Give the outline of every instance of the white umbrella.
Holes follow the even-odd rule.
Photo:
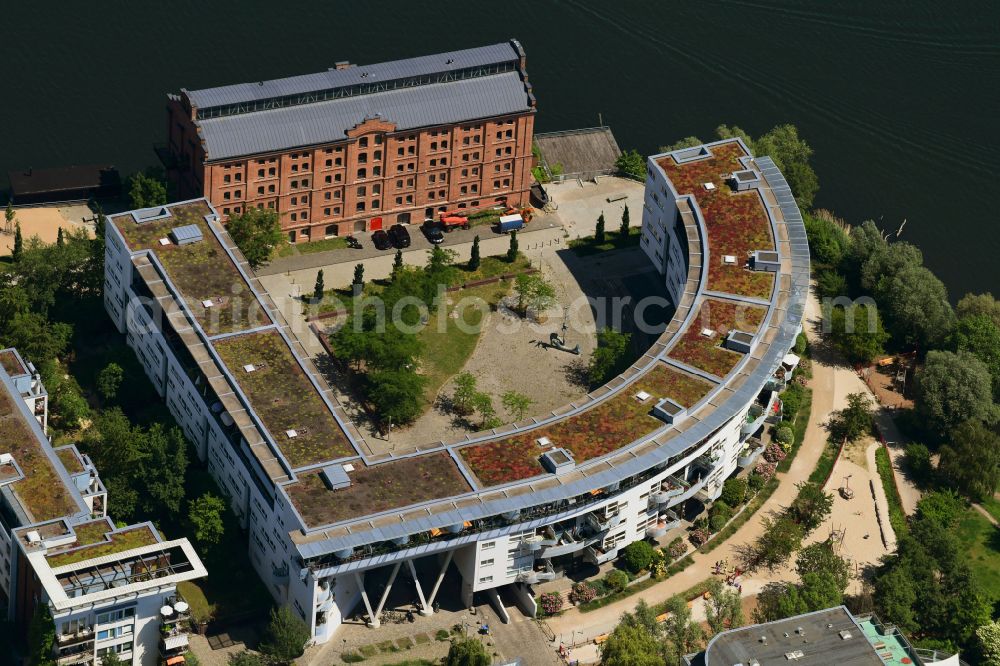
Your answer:
[[[160,614],[165,617],[168,617],[174,614],[174,610],[170,605],[164,605],[160,610]]]
[[[189,606],[186,602],[182,601],[178,601],[174,606],[174,608],[178,613],[182,613],[188,610]]]

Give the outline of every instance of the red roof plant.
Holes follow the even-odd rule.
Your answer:
[[[545,473],[538,457],[545,451],[536,441],[547,436],[554,446],[569,450],[578,463],[608,454],[659,428],[663,423],[649,414],[658,399],[668,397],[685,407],[692,407],[712,389],[709,382],[659,363],[650,371],[616,395],[584,412],[547,426],[497,441],[468,446],[461,449],[460,454],[468,467],[484,485],[489,486],[511,482]],[[635,396],[640,390],[649,393],[651,397],[641,403]]]
[[[680,195],[691,194],[696,199],[704,218],[710,252],[708,279],[708,289],[716,291],[769,299],[774,283],[774,274],[750,271],[744,267],[749,254],[755,250],[771,250],[775,248],[768,217],[758,193],[754,190],[734,193],[725,180],[733,172],[744,168],[738,159],[747,155],[737,142],[727,143],[711,147],[713,157],[679,164],[671,157],[663,158],[658,162]],[[724,255],[736,256],[735,265],[724,264]],[[707,182],[715,183],[715,190],[706,190],[702,185]]]
[[[727,349],[722,346],[729,331],[734,329],[753,334],[757,332],[766,314],[766,309],[758,306],[715,299],[706,299],[684,333],[675,344],[669,354],[670,357],[721,378],[726,376],[744,355]],[[702,334],[704,329],[710,329],[716,333],[710,337]]]

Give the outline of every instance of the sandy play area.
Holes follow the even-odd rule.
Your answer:
[[[65,232],[78,229],[85,229],[92,238],[94,225],[85,223],[83,219],[92,217],[93,213],[84,205],[59,207],[35,207],[15,208],[15,222],[20,223],[24,240],[37,235],[43,243],[50,244],[56,241],[60,226]],[[0,220],[0,256],[10,254],[14,240],[14,234],[3,233],[3,222]]]

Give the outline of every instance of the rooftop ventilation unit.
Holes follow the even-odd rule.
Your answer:
[[[714,337],[716,333],[714,329],[708,328],[702,328],[700,333],[703,337],[710,338]]]
[[[575,465],[575,461],[570,452],[560,448],[555,448],[544,453],[541,457],[541,461],[543,465],[549,472],[560,475],[571,470]]]
[[[840,636],[842,640],[848,640],[852,638],[852,635],[850,631],[847,630],[843,630],[839,632],[839,636]]]
[[[251,373],[255,371],[256,367],[252,364],[247,364],[243,366],[243,370],[247,373]]]
[[[353,472],[355,469],[354,465],[348,463],[343,465],[343,468],[345,472]]]
[[[298,432],[294,429],[289,429],[285,431],[287,438],[292,439],[297,437],[298,436]]]
[[[752,334],[734,329],[730,331],[726,338],[725,345],[727,349],[746,354],[751,353],[754,341],[754,337]]]
[[[325,485],[331,490],[335,490],[344,488],[350,485],[350,479],[346,471],[344,470],[342,465],[335,464],[322,468],[320,475]]]
[[[161,246],[166,246],[171,245],[171,241],[170,238],[164,237],[159,239],[158,240],[158,244]]]
[[[635,398],[640,402],[644,402],[648,400],[651,396],[648,392],[644,391],[640,391],[635,394]]]
[[[796,650],[789,652],[785,653],[786,660],[791,661],[796,661],[805,657],[804,653],[800,650]]]
[[[210,299],[209,299],[201,301],[204,308],[210,308],[214,305],[214,301]]]
[[[752,256],[753,269],[757,271],[778,272],[780,268],[780,260],[778,252],[774,251],[769,251],[755,250]]]
[[[37,530],[33,530],[26,533],[26,537],[29,544],[35,546],[41,545],[42,539],[40,534]]]
[[[760,177],[755,171],[748,169],[737,171],[732,173],[729,179],[729,183],[735,191],[745,191],[760,185]]]
[[[552,444],[551,440],[547,437],[543,436],[536,440],[537,444],[542,447],[547,447]]]
[[[670,425],[675,425],[682,421],[687,415],[687,410],[680,404],[669,398],[663,398],[657,402],[652,411],[652,415]]]
[[[708,191],[712,191],[716,189],[715,183],[711,182],[706,182],[704,183],[703,184],[703,188]]]
[[[140,224],[151,221],[164,218],[170,216],[170,210],[165,206],[159,206],[157,207],[145,208],[132,211],[131,215],[136,223]]]
[[[174,242],[181,246],[198,242],[203,239],[202,230],[196,225],[192,224],[173,228],[170,233]]]
[[[723,255],[723,263],[727,265],[735,265],[737,262],[737,257],[734,255]]]
[[[0,454],[0,465],[11,465],[14,461],[12,454],[8,453]]]

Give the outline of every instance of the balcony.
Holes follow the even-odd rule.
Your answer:
[[[603,510],[599,510],[588,514],[585,518],[586,524],[595,532],[599,532],[606,531],[620,524],[624,518],[622,512],[616,510],[613,514],[609,515]]]
[[[648,527],[646,531],[646,536],[655,539],[660,538],[668,532],[681,526],[681,519],[677,514],[672,511],[667,511],[660,514],[656,523]]]
[[[661,484],[660,490],[651,494],[650,501],[655,504],[660,505],[667,503],[669,500],[682,494],[690,487],[689,483],[675,476],[668,476]]]
[[[289,570],[288,563],[284,562],[281,567],[276,566],[272,561],[272,578],[277,582],[287,582],[289,578]]]
[[[56,658],[55,663],[61,666],[69,666],[79,664],[92,664],[95,656],[94,650],[92,646],[88,646],[63,652],[62,650]]]
[[[619,553],[617,548],[606,550],[597,545],[587,547],[584,552],[584,560],[592,564],[599,566],[615,559]]]
[[[554,544],[549,546],[543,546],[538,553],[538,557],[547,559],[577,552],[603,538],[606,533],[606,529],[585,537],[579,530],[567,530],[557,534],[558,538]]]
[[[745,445],[737,459],[738,466],[742,468],[747,468],[753,465],[765,448],[763,442],[757,438],[752,437],[747,439]]]
[[[61,648],[93,640],[94,634],[94,626],[80,628],[74,633],[59,634],[57,637],[57,646]]]
[[[547,563],[543,566],[537,566],[533,571],[523,572],[517,575],[515,581],[531,585],[543,582],[553,580],[559,576],[555,571],[550,563]]]

